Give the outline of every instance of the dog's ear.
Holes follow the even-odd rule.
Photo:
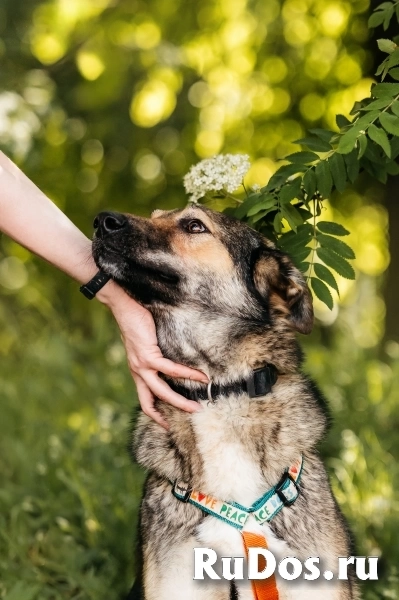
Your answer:
[[[309,334],[313,326],[313,308],[312,297],[303,275],[293,264],[287,255],[275,249],[267,248],[260,252],[253,268],[253,280],[256,288],[269,304],[279,312],[288,317],[297,331],[304,334]]]

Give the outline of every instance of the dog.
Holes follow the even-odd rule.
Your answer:
[[[320,558],[321,577],[316,581],[305,581],[303,577],[290,581],[278,575],[269,577],[275,594],[264,597],[291,600],[353,600],[359,597],[353,575],[339,582],[336,576],[338,557],[350,557],[350,537],[342,515],[334,499],[317,447],[326,429],[327,421],[323,398],[312,381],[301,372],[302,356],[295,333],[309,334],[313,324],[312,298],[303,276],[286,254],[250,226],[223,214],[192,203],[183,210],[155,211],[150,219],[112,212],[99,213],[94,224],[93,256],[98,267],[113,278],[133,298],[151,311],[156,324],[159,346],[167,358],[205,372],[211,383],[207,386],[190,380],[167,380],[173,389],[199,403],[202,409],[192,415],[157,400],[155,406],[169,424],[168,431],[141,413],[131,446],[136,460],[150,472],[146,483],[140,517],[142,571],[129,598],[138,600],[253,600],[260,593],[249,579],[214,579],[194,580],[194,548],[214,549],[219,557],[246,557],[245,529],[257,535],[278,561],[293,556],[304,562],[309,556]],[[279,510],[266,522],[254,508],[270,489]],[[323,569],[330,569],[335,578],[328,582],[323,576]],[[242,508],[247,516],[234,514]],[[222,507],[217,515],[211,510]]]

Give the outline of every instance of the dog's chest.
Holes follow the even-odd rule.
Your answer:
[[[204,409],[193,417],[193,424],[196,442],[196,449],[201,456],[203,467],[202,482],[203,491],[222,500],[235,501],[245,506],[249,506],[266,491],[266,484],[263,477],[259,458],[256,454],[256,445],[253,435],[247,404],[231,400],[228,411],[225,406],[221,410],[217,406],[205,404]]]

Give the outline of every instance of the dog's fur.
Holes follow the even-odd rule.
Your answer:
[[[166,357],[205,372],[214,383],[225,384],[246,378],[253,369],[272,363],[278,369],[278,379],[269,395],[251,400],[245,393],[219,398],[215,404],[202,401],[202,411],[190,414],[158,401],[155,405],[170,425],[167,431],[142,413],[135,433],[133,447],[137,461],[150,471],[141,508],[141,531],[143,562],[141,593],[131,597],[149,600],[253,600],[249,581],[193,581],[193,547],[210,547],[220,556],[244,556],[241,534],[232,527],[173,497],[169,481],[183,480],[193,487],[222,500],[234,501],[248,507],[279,481],[283,471],[303,453],[304,459],[300,498],[290,507],[286,507],[269,523],[261,527],[270,548],[278,560],[291,555],[303,560],[311,556],[320,556],[322,573],[327,568],[337,573],[337,557],[350,555],[348,533],[342,516],[333,498],[325,471],[316,449],[327,427],[322,398],[313,383],[301,373],[301,353],[295,338],[295,332],[309,333],[314,323],[311,296],[302,276],[287,256],[257,232],[240,222],[194,204],[183,210],[155,211],[151,219],[108,213],[108,218],[100,215],[93,250],[96,263],[130,294],[152,312],[156,323],[159,346]],[[319,581],[307,582],[301,579],[289,582],[277,577],[280,600],[352,600],[358,597],[354,581],[325,581],[322,575]],[[194,388],[202,384],[185,380],[184,385]]]

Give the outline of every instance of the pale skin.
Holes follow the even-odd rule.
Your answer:
[[[0,152],[0,230],[32,252],[43,258],[81,283],[86,283],[95,275],[98,270],[91,255],[91,242],[66,216],[61,210],[34,185],[10,159]],[[142,410],[159,424],[167,428],[167,424],[154,407],[154,396],[188,412],[196,412],[199,408],[198,404],[188,400],[176,393],[159,377],[159,373],[176,378],[185,378],[208,383],[208,378],[204,373],[173,362],[163,357],[157,343],[155,326],[150,312],[132,299],[114,281],[109,281],[98,293],[96,298],[111,310],[118,324],[125,347],[129,369],[136,384]]]

